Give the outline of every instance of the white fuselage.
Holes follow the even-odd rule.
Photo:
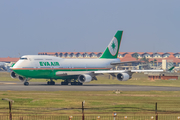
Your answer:
[[[13,69],[30,68],[71,68],[69,69],[78,68],[111,68],[115,66],[110,64],[113,62],[120,62],[120,60],[118,59],[64,59],[57,57],[52,56],[30,55],[26,55],[28,56],[23,56],[24,59],[20,59],[13,67]],[[60,64],[58,65],[51,65],[51,62],[57,62]],[[46,64],[47,62],[49,63],[48,65]],[[40,63],[41,61],[41,65]],[[26,58],[28,59],[25,59]]]
[[[112,62],[116,63],[121,61],[118,59],[64,59],[57,57],[52,56],[36,55],[25,55],[27,56],[22,56],[18,62],[11,68],[16,74],[25,78],[36,78],[55,79],[67,79],[74,78],[74,75],[76,79],[78,75],[95,71],[102,71],[108,70],[114,67],[116,65],[111,65]]]

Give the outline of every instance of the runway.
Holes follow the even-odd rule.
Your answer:
[[[0,90],[3,91],[9,91],[7,90],[14,91],[111,91],[115,90],[126,91],[180,91],[180,87],[173,87],[155,86],[145,86],[127,85],[123,85],[111,84],[113,85],[105,84],[85,84],[82,86],[76,86],[66,85],[66,86],[58,84],[58,83],[55,85],[48,85],[44,82],[30,82],[30,85],[28,86],[24,86],[23,83],[19,82],[0,82]]]

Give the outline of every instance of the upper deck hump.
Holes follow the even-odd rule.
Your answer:
[[[36,59],[43,59],[52,60],[50,59],[54,60],[58,59],[58,60],[63,58],[53,56],[43,55],[25,55],[20,58]]]

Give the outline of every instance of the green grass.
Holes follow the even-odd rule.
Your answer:
[[[85,101],[85,113],[93,115],[96,114],[100,115],[101,114],[111,116],[113,111],[115,111],[119,114],[124,115],[130,114],[128,115],[140,114],[145,113],[149,115],[154,114],[155,103],[158,102],[158,113],[180,113],[180,91],[126,91],[128,92],[123,91],[119,94],[115,94],[114,91],[53,91],[55,92],[46,91],[0,91],[0,98],[8,98],[14,100],[12,112],[20,114],[48,114],[65,115],[63,114],[70,115],[81,115],[81,109],[82,101],[86,100]],[[149,80],[146,75],[140,73],[136,74],[133,74],[133,78],[127,81],[119,81],[115,78],[110,80],[107,76],[101,77],[103,76],[98,76],[98,80],[90,82],[89,84],[115,84],[136,85],[140,85],[163,86],[167,86],[180,87],[180,80],[157,80],[153,81]],[[0,81],[20,81],[17,79],[12,79],[9,73],[4,72],[0,72]],[[0,100],[0,114],[8,113],[8,102],[6,101]],[[29,82],[46,82],[46,79],[33,79]],[[56,82],[62,82],[60,80]]]
[[[87,92],[81,91],[56,91],[52,92],[44,91],[0,91],[0,98],[8,98],[14,100],[13,107],[13,111],[11,111],[15,113],[26,114],[64,114],[72,115],[73,114],[80,115],[81,111],[82,101],[86,100],[85,101],[85,114],[104,114],[111,115],[114,110],[119,114],[139,114],[143,113],[152,114],[154,113],[155,103],[158,102],[158,113],[166,113],[173,112],[175,113],[180,112],[180,91],[158,91],[142,92],[138,91],[134,92],[133,91],[123,92],[119,93],[121,94],[116,94],[112,91],[85,91]],[[0,100],[0,113],[8,113],[8,102],[6,101]]]

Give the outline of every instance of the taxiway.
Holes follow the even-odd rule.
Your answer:
[[[155,86],[144,86],[130,85],[126,85],[108,84],[85,84],[81,86],[65,85],[61,85],[57,83],[56,85],[48,85],[44,82],[30,82],[30,85],[28,86],[24,86],[23,83],[19,82],[0,82],[0,90],[3,91],[11,90],[12,91],[111,91],[115,90],[126,91],[180,91],[180,87],[173,87]]]

